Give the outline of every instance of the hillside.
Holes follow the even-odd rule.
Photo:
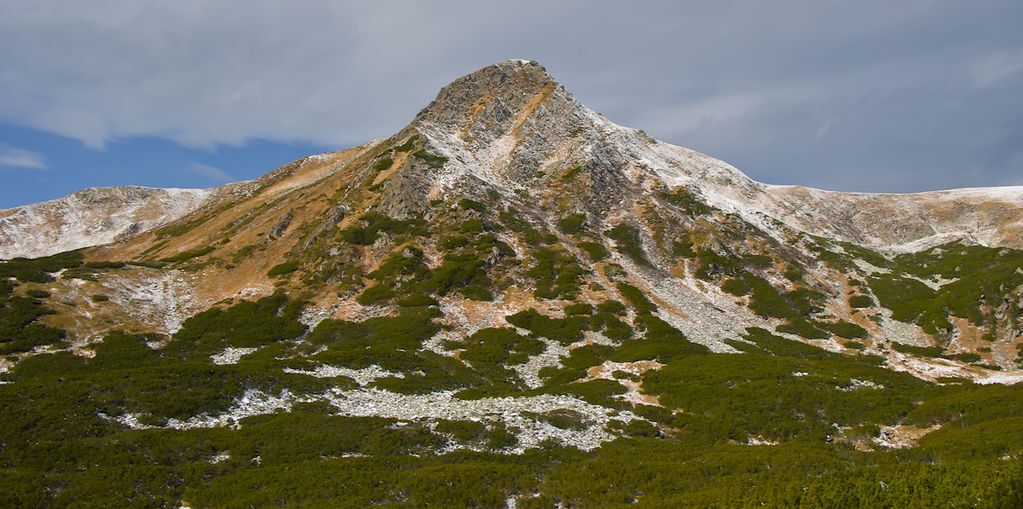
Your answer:
[[[536,62],[506,61],[455,80],[395,136],[350,149],[298,160],[259,179],[211,191],[124,236],[93,236],[89,249],[0,264],[4,282],[0,370],[0,461],[7,476],[7,505],[144,505],[208,507],[284,504],[316,506],[425,505],[542,507],[744,505],[1010,506],[1021,501],[1023,427],[1019,315],[1023,312],[1022,188],[1010,188],[896,195],[840,193],[756,183],[728,164],[617,125],[582,105]]]
[[[0,260],[19,257],[36,258],[93,246],[111,243],[163,225],[195,211],[217,194],[217,190],[189,189],[160,189],[131,186],[86,189],[55,200],[0,211]]]

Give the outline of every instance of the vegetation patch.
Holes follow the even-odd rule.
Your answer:
[[[567,234],[577,234],[583,231],[586,223],[586,215],[582,213],[573,213],[560,219],[558,225],[561,231]]]
[[[586,274],[573,255],[548,248],[539,248],[533,252],[536,261],[534,266],[526,273],[536,281],[536,289],[533,294],[538,298],[553,299],[560,298],[568,300],[574,299],[580,290],[582,276]]]
[[[393,237],[405,237],[421,236],[427,233],[425,224],[421,219],[399,220],[392,219],[380,213],[370,212],[360,218],[365,225],[350,227],[341,232],[342,239],[350,243],[360,245],[370,245],[376,242],[383,233]]]
[[[461,198],[458,203],[459,207],[464,210],[471,210],[482,213],[486,208],[484,204],[478,201],[467,198]]]
[[[684,187],[680,187],[670,192],[664,192],[660,194],[661,198],[673,205],[681,209],[691,216],[698,216],[710,213],[712,209],[690,191]]]
[[[215,248],[212,246],[207,246],[185,251],[168,257],[162,258],[159,261],[167,263],[179,263],[203,256],[212,252]]]
[[[852,308],[857,309],[870,308],[875,306],[876,304],[870,296],[866,295],[855,295],[849,298],[849,303]]]
[[[604,245],[597,242],[589,241],[582,241],[577,244],[579,248],[584,251],[591,262],[598,262],[608,257],[609,253],[607,249]]]
[[[419,138],[418,134],[413,135],[402,144],[394,148],[395,152],[407,152],[411,151],[414,147]]]
[[[626,223],[622,223],[608,231],[607,236],[615,241],[617,250],[628,257],[639,265],[650,266],[650,262],[647,259],[641,243],[638,229]]]
[[[993,330],[997,320],[992,310],[1001,306],[1007,301],[1011,301],[1009,308],[1018,307],[1018,298],[1011,294],[1023,284],[1023,271],[1018,270],[1023,264],[1023,251],[1002,248],[998,249],[959,243],[950,243],[921,252],[898,255],[890,264],[892,274],[876,274],[867,280],[882,306],[892,310],[894,319],[917,324],[928,333],[934,334],[951,330],[948,315],[966,318],[973,324]],[[918,280],[902,276],[906,274],[925,280],[941,278],[949,281],[938,292]],[[1006,317],[1012,326],[1017,318],[1013,315]]]
[[[423,148],[412,153],[413,157],[426,163],[428,167],[435,169],[440,168],[448,161],[448,158],[430,153]]]
[[[391,167],[393,163],[393,159],[389,157],[384,157],[379,160],[373,164],[372,169],[378,172],[385,170]]]
[[[505,317],[507,321],[511,324],[529,331],[535,335],[557,341],[566,345],[583,339],[583,331],[590,329],[587,317],[583,316],[570,316],[563,319],[555,319],[539,313],[534,308]]]
[[[622,296],[631,304],[638,314],[650,314],[657,311],[657,306],[649,300],[641,290],[627,283],[619,282],[617,287]]]
[[[274,266],[267,272],[267,276],[271,277],[275,277],[288,275],[296,271],[300,265],[299,261],[295,260],[289,260],[291,261],[286,261]]]
[[[55,281],[51,274],[66,269],[82,266],[82,255],[80,251],[73,251],[46,257],[33,259],[17,258],[0,262],[0,279],[13,278],[23,282],[45,283]]]

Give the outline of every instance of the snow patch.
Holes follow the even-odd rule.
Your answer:
[[[372,365],[368,367],[357,370],[343,367],[337,367],[321,364],[313,370],[303,370],[291,368],[284,368],[283,371],[290,374],[299,374],[311,376],[318,378],[331,378],[344,377],[352,379],[360,386],[364,387],[378,379],[391,377],[396,378],[405,378],[403,373],[387,371],[376,365]]]
[[[235,365],[244,356],[255,352],[260,349],[257,347],[243,347],[245,348],[228,347],[220,353],[211,356],[210,358],[213,363],[217,365]]]
[[[184,320],[194,312],[202,308],[204,304],[196,300],[192,287],[186,279],[186,273],[176,270],[140,270],[133,273],[133,277],[128,277],[117,274],[109,276],[101,284],[111,292],[110,300],[120,306],[131,316],[148,325],[155,325],[161,332],[171,335],[179,330]]]
[[[231,455],[226,452],[221,452],[210,458],[209,461],[210,464],[217,464],[230,459]]]
[[[562,345],[556,341],[541,337],[538,339],[546,344],[545,351],[538,354],[530,356],[526,362],[510,366],[510,369],[516,372],[520,379],[531,389],[536,389],[544,386],[544,381],[539,375],[539,371],[548,367],[562,367],[561,359],[570,355],[570,349]]]
[[[618,437],[608,431],[607,425],[613,421],[625,424],[642,418],[631,412],[612,409],[592,404],[575,397],[563,395],[543,395],[523,397],[486,398],[475,400],[454,399],[452,391],[408,395],[370,388],[350,391],[335,388],[319,395],[299,397],[286,390],[274,395],[255,390],[247,390],[228,411],[218,415],[201,415],[185,420],[170,419],[162,428],[180,430],[221,427],[238,428],[241,420],[247,417],[270,414],[279,411],[290,411],[295,403],[304,402],[325,401],[335,407],[336,415],[355,417],[379,417],[408,421],[428,419],[467,420],[478,422],[501,422],[518,437],[516,447],[501,452],[519,455],[528,449],[540,447],[544,442],[550,440],[585,451],[591,450]],[[578,429],[562,429],[545,422],[528,417],[523,414],[552,412],[556,410],[572,410],[583,418],[583,425]],[[132,429],[151,429],[157,427],[141,423],[138,415],[127,413],[117,417],[100,414],[102,418],[115,421]]]

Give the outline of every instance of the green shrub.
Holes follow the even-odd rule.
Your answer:
[[[507,321],[513,325],[528,330],[536,335],[567,344],[583,339],[583,331],[588,329],[588,322],[587,317],[577,316],[570,316],[563,319],[553,319],[541,314],[535,310],[531,309],[506,317]]]
[[[177,263],[189,260],[206,255],[213,251],[215,248],[211,246],[202,247],[185,251],[169,257],[161,258],[159,261],[167,263]]]
[[[473,200],[468,198],[461,198],[458,203],[459,207],[466,210],[471,210],[479,212],[483,212],[486,208],[484,204],[478,201]]]
[[[372,169],[377,172],[385,170],[391,167],[393,163],[393,159],[389,157],[382,158],[372,165]]]
[[[699,249],[696,252],[697,268],[695,274],[698,278],[709,281],[718,275],[739,275],[743,270],[743,264],[741,258],[719,254],[709,249]]]
[[[819,328],[827,331],[839,337],[851,339],[864,339],[868,337],[868,332],[857,324],[852,323],[842,320],[833,323],[819,322],[814,325]]]
[[[567,315],[591,315],[594,309],[592,305],[587,303],[573,303],[565,306],[564,310]]]
[[[692,258],[696,256],[696,252],[694,250],[690,238],[684,238],[672,242],[672,253],[677,256],[681,256],[685,258]]]
[[[296,271],[300,265],[299,261],[295,260],[289,260],[274,266],[267,273],[267,277],[275,277],[288,275]]]
[[[17,258],[0,262],[0,279],[13,278],[23,282],[49,283],[55,280],[50,274],[66,269],[82,266],[82,255],[80,251],[71,251],[47,257],[33,259]]]
[[[514,210],[506,209],[500,213],[499,218],[504,226],[522,236],[526,244],[536,247],[545,244],[550,244],[548,236],[544,234],[535,228],[528,222],[520,217]],[[557,241],[555,236],[555,242]]]
[[[181,329],[174,336],[167,351],[173,351],[185,356],[200,355],[217,352],[226,347],[258,347],[274,342],[292,339],[302,334],[306,328],[297,320],[305,303],[298,301],[290,301],[282,292],[254,301],[243,301],[224,309],[214,308],[195,315],[184,322]]]
[[[425,283],[424,290],[440,296],[446,295],[452,291],[471,286],[478,288],[486,288],[490,287],[490,281],[484,268],[485,263],[473,254],[467,253],[460,254],[448,254],[444,256],[442,263],[433,273]]]
[[[538,298],[553,299],[557,298],[574,299],[580,290],[582,276],[584,272],[573,255],[565,253],[560,253],[548,248],[539,248],[534,253],[536,263],[526,274],[536,280],[536,289],[533,294]]]
[[[635,420],[631,420],[623,429],[623,434],[630,437],[655,437],[659,435],[657,428],[647,421]]]
[[[511,328],[486,328],[478,331],[459,343],[449,343],[447,347],[464,349],[459,358],[468,363],[479,373],[494,383],[517,387],[520,383],[517,376],[506,367],[527,361],[529,356],[542,353],[546,346],[538,340],[519,335]]]
[[[587,428],[590,424],[584,415],[572,410],[566,409],[560,409],[543,413],[523,412],[522,416],[549,424],[560,429],[573,430],[581,430]]]
[[[809,339],[827,339],[829,334],[821,330],[811,323],[802,319],[793,319],[788,323],[777,326],[775,331],[794,334]]]
[[[686,188],[681,187],[669,192],[661,193],[661,198],[671,204],[680,208],[690,215],[697,216],[709,213],[713,210]]]
[[[657,306],[648,299],[640,289],[626,283],[620,282],[617,287],[622,296],[631,304],[638,314],[649,314],[657,311]]]
[[[371,245],[379,238],[380,234],[385,233],[392,236],[401,236],[408,237],[426,235],[425,223],[420,219],[413,219],[404,221],[392,219],[380,213],[370,212],[360,218],[366,226],[356,226],[347,228],[341,232],[342,239],[350,243],[361,245]]]
[[[13,287],[8,281],[0,281],[0,354],[16,353],[29,351],[38,346],[54,344],[66,337],[63,331],[38,322],[38,319],[53,312],[34,297],[12,296]],[[41,276],[49,276],[45,270],[38,265],[33,268],[21,267],[16,272],[27,279],[45,279]]]
[[[393,149],[397,152],[407,152],[411,151],[414,147],[419,138],[418,134],[413,135],[402,144]]]
[[[393,298],[396,294],[393,288],[389,285],[385,283],[379,283],[375,285],[367,288],[355,299],[360,304],[366,306],[372,305],[387,301]]]
[[[875,303],[871,297],[867,295],[855,295],[849,298],[850,307],[858,309],[874,307]]]
[[[446,163],[448,159],[445,157],[429,153],[424,148],[416,151],[412,154],[415,158],[423,161],[431,168],[437,169],[442,167],[444,163]]]
[[[602,302],[597,305],[597,312],[603,312],[608,313],[616,315],[621,315],[625,313],[626,309],[625,305],[620,302],[612,300]]]
[[[609,253],[606,247],[602,244],[590,241],[578,242],[578,247],[584,251],[592,262],[598,262],[608,257]]]
[[[485,225],[483,221],[479,219],[470,219],[464,222],[463,222],[459,229],[460,232],[466,234],[470,235],[474,235],[484,232]]]
[[[457,440],[463,442],[472,442],[480,440],[487,436],[487,428],[481,423],[472,421],[454,420],[439,420],[435,429],[437,432],[450,435]]]
[[[631,259],[637,264],[649,266],[650,262],[647,259],[641,243],[638,229],[626,223],[621,223],[608,231],[607,236],[615,241],[617,250]]]
[[[943,353],[943,349],[937,346],[931,347],[921,347],[893,342],[891,344],[891,348],[899,352],[928,357],[940,357]]]
[[[574,213],[560,219],[558,225],[561,231],[567,234],[576,234],[580,232],[584,229],[586,220],[586,215],[581,213]]]

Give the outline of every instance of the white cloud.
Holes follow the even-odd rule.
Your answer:
[[[1008,79],[1023,71],[1023,49],[1015,50],[1001,50],[985,56],[972,63],[969,70],[971,77],[976,85],[980,87],[986,87],[995,85]]]
[[[219,168],[201,163],[191,162],[187,168],[189,172],[196,175],[217,183],[225,183],[235,181],[236,179]]]
[[[32,169],[44,169],[48,167],[45,157],[39,153],[31,151],[0,144],[0,167]]]

